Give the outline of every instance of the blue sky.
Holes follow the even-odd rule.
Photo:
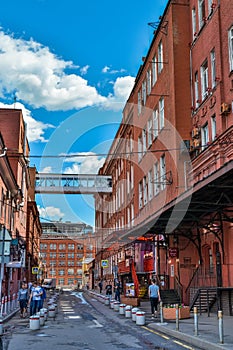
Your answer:
[[[30,166],[36,165],[38,172],[96,173],[104,161],[104,156],[97,156],[101,153],[107,153],[118,127],[122,114],[122,109],[132,88],[136,74],[148,49],[153,36],[153,29],[148,23],[157,21],[163,12],[168,0],[122,1],[112,2],[104,0],[99,2],[92,0],[85,2],[77,0],[14,0],[1,3],[0,22],[0,108],[15,107],[22,108],[28,129],[28,137],[31,151]],[[50,220],[83,221],[94,226],[93,196],[75,195],[64,196],[44,195],[36,197],[41,217]],[[78,154],[77,158],[66,160],[38,158],[42,155],[57,155],[62,154]],[[91,157],[80,157],[91,151]],[[14,106],[14,95],[17,101]]]

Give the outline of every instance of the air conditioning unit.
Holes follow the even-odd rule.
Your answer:
[[[195,148],[199,148],[201,145],[201,140],[199,139],[194,139],[193,142],[193,147]]]
[[[200,129],[196,127],[192,130],[192,138],[194,138],[199,137],[200,133]]]
[[[231,105],[227,103],[222,103],[221,106],[221,115],[225,115],[230,113],[231,111]]]

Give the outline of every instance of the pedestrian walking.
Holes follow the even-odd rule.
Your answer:
[[[115,300],[121,302],[120,297],[120,284],[118,280],[116,281],[115,290]]]
[[[148,291],[151,305],[151,308],[152,318],[157,317],[157,312],[158,302],[159,302],[161,298],[160,299],[160,294],[159,287],[156,282],[156,279],[153,279]]]
[[[46,291],[44,287],[42,286],[43,284],[43,279],[40,284],[39,282],[39,286],[41,287],[43,294],[41,295],[40,308],[41,310],[43,308],[45,299],[46,299]]]
[[[24,283],[22,283],[22,285],[20,289],[19,290],[18,295],[18,299],[20,307],[20,316],[21,318],[25,318],[27,314],[27,310],[28,298],[29,297],[28,292],[27,285]]]
[[[103,287],[102,279],[99,283],[99,287],[100,293],[101,295]]]
[[[41,297],[43,293],[43,292],[42,288],[38,285],[37,281],[35,281],[34,280],[33,285],[31,289],[31,292],[29,300],[29,304],[31,304],[30,311],[30,316],[31,316],[37,313],[36,312],[40,311],[41,307]]]

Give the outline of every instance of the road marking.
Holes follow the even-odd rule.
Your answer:
[[[94,320],[92,321],[96,324],[94,325],[90,325],[89,328],[101,328],[104,326],[97,321],[98,320]]]
[[[184,344],[181,342],[174,340],[173,342],[185,348],[192,350],[194,350],[194,348]]]
[[[171,339],[170,338],[161,333],[155,331],[147,327],[143,327],[145,326],[141,327],[149,331],[150,332],[155,334],[167,340]]]
[[[146,329],[146,330],[163,338],[167,340],[171,340],[172,339],[170,337],[166,336],[163,334],[155,331],[145,326],[141,327],[145,329]],[[183,343],[176,340],[172,340],[172,341],[178,345],[179,345],[187,349],[191,350],[195,350],[195,348],[189,346],[184,344]]]

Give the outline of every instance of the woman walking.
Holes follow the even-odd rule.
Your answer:
[[[22,283],[22,287],[19,290],[18,295],[18,299],[20,307],[20,316],[21,318],[25,318],[27,314],[28,295],[28,291],[27,286],[25,283]]]

